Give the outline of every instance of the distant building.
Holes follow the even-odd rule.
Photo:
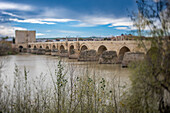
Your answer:
[[[16,30],[15,33],[15,44],[19,44],[31,42],[35,42],[36,40],[36,31],[32,31],[22,30]]]

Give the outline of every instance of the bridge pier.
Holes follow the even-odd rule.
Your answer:
[[[68,58],[71,59],[78,59],[79,55],[80,54],[71,54],[71,56],[70,54]]]
[[[27,53],[31,53],[31,48],[28,48],[27,51]]]
[[[69,59],[78,59],[80,53],[78,49],[73,49],[69,51]]]
[[[85,51],[81,51],[79,57],[78,56],[78,61],[98,61],[99,58],[98,57],[96,50],[83,50]]]
[[[104,51],[100,56],[99,60],[99,64],[116,64],[118,60],[117,54],[116,51]]]
[[[59,56],[64,57],[68,57],[68,55],[69,57],[68,50],[60,50],[60,52]]]
[[[23,48],[22,51],[23,53],[27,53],[27,48]]]
[[[53,49],[51,52],[51,55],[54,56],[58,56],[59,55],[59,51],[57,49]]]
[[[39,49],[35,48],[31,50],[32,55],[33,54],[36,54],[38,50]]]
[[[45,55],[51,55],[51,50],[50,49],[46,49],[45,51]]]
[[[39,50],[38,48],[37,55],[44,55],[45,53],[45,49],[40,48]]]

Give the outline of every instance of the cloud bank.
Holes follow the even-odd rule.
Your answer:
[[[0,2],[0,9],[3,10],[17,10],[26,11],[30,11],[34,10],[34,7],[29,5],[23,4],[14,3],[10,2]]]

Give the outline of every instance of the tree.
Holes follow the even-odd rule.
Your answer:
[[[143,40],[140,40],[142,46],[145,50],[147,54],[145,60],[140,64],[142,65],[136,65],[132,68],[136,70],[132,77],[132,84],[131,93],[130,93],[128,98],[133,99],[132,101],[127,104],[136,104],[136,108],[141,108],[141,111],[138,109],[136,109],[136,113],[138,111],[147,112],[154,112],[158,110],[160,113],[170,112],[170,57],[170,4],[170,0],[137,0],[138,13],[134,13],[134,11],[131,17],[135,27],[137,28],[137,32],[140,38],[141,39],[142,39],[142,35],[147,35],[153,38],[149,41],[151,41],[151,48],[149,51]],[[139,101],[141,102],[136,102]]]
[[[8,36],[4,37],[1,39],[5,40],[9,38]]]

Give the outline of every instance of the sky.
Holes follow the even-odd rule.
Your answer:
[[[114,36],[121,35],[122,33],[126,34],[131,33],[131,30],[134,30],[133,24],[128,15],[133,11],[137,11],[136,0],[0,0],[0,36],[9,36],[11,37],[15,36],[15,30],[36,30],[36,38],[44,38],[67,37],[80,37],[99,36],[103,37],[108,36]]]

